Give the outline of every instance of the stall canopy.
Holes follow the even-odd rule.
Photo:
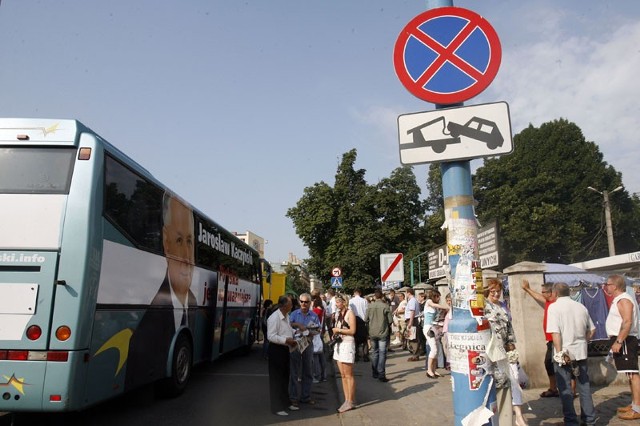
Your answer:
[[[606,281],[606,276],[595,274],[574,266],[552,263],[545,263],[546,269],[544,273],[544,278],[546,283],[553,283],[562,282],[566,283],[571,287],[575,287],[580,285],[587,286],[598,286],[604,284]]]

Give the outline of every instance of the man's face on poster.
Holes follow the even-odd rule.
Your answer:
[[[190,288],[193,273],[194,263],[194,234],[193,215],[191,210],[175,199],[171,199],[170,201],[168,214],[166,218],[166,222],[163,227],[163,242],[164,252],[167,259],[167,264],[168,274],[172,288],[176,294],[185,296]]]

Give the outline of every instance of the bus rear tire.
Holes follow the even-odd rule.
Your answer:
[[[193,359],[193,350],[191,342],[186,334],[181,334],[177,339],[174,350],[171,371],[171,376],[158,383],[158,390],[160,396],[169,398],[176,397],[182,394],[186,388],[191,376]]]
[[[247,331],[246,343],[241,352],[242,354],[246,355],[250,354],[254,343],[256,339],[256,330],[254,321],[251,321],[250,324],[249,328]]]

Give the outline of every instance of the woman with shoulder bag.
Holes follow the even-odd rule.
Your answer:
[[[438,348],[438,341],[442,335],[442,325],[437,320],[438,309],[448,311],[449,306],[444,304],[439,304],[441,295],[438,290],[429,290],[428,298],[425,303],[424,318],[423,332],[426,338],[429,349],[429,354],[426,363],[426,376],[433,378],[442,377],[436,370],[437,366]]]
[[[510,314],[505,306],[500,300],[503,289],[501,281],[497,279],[489,279],[488,284],[488,296],[485,302],[485,316],[488,320],[492,331],[492,340],[495,339],[495,350],[497,354],[492,361],[495,365],[494,377],[498,394],[498,409],[501,423],[512,424],[512,413],[515,412],[515,426],[526,426],[527,423],[522,413],[523,395],[516,372],[511,364],[517,362],[517,354],[515,344],[515,336],[511,322]],[[502,404],[500,394],[507,390],[511,392],[511,401],[506,401]],[[515,359],[511,358],[516,355]]]
[[[336,311],[334,314],[334,326],[332,330],[337,343],[334,346],[333,360],[336,360],[342,379],[342,383],[345,400],[337,412],[342,413],[355,408],[355,379],[353,373],[353,366],[355,358],[356,346],[354,337],[356,330],[356,323],[355,314],[347,308],[347,305],[343,295],[335,295]]]

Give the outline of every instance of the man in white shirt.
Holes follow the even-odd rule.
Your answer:
[[[268,349],[268,364],[271,407],[272,413],[281,416],[289,416],[285,408],[287,408],[292,411],[296,411],[300,408],[290,404],[288,387],[289,383],[290,367],[289,353],[291,348],[293,348],[297,345],[296,341],[293,337],[293,330],[289,321],[289,313],[292,308],[292,300],[287,296],[281,296],[278,301],[278,308],[269,317],[267,321],[267,336],[270,343]]]
[[[356,337],[356,361],[358,361],[360,352],[358,348],[362,347],[361,351],[365,362],[369,362],[368,338],[366,331],[366,315],[368,303],[361,295],[362,291],[359,289],[355,289],[353,297],[349,300],[349,307],[356,316],[357,331]]]
[[[565,283],[554,283],[553,292],[557,299],[554,303],[549,306],[547,321],[547,332],[552,334],[552,338],[554,350],[554,364],[556,381],[562,405],[565,425],[576,425],[580,424],[595,425],[595,411],[590,386],[587,363],[588,343],[595,332],[595,326],[585,306],[571,299],[569,286]],[[573,376],[576,381],[576,387],[579,393],[581,413],[579,420],[575,410],[573,392],[571,388],[571,380]]]
[[[616,368],[619,373],[626,373],[629,380],[632,398],[631,405],[618,408],[618,417],[625,420],[640,419],[640,380],[638,364],[638,313],[632,298],[626,291],[626,285],[622,276],[618,275],[611,275],[604,286],[606,294],[614,297],[606,321],[606,330],[611,340],[611,348]]]

